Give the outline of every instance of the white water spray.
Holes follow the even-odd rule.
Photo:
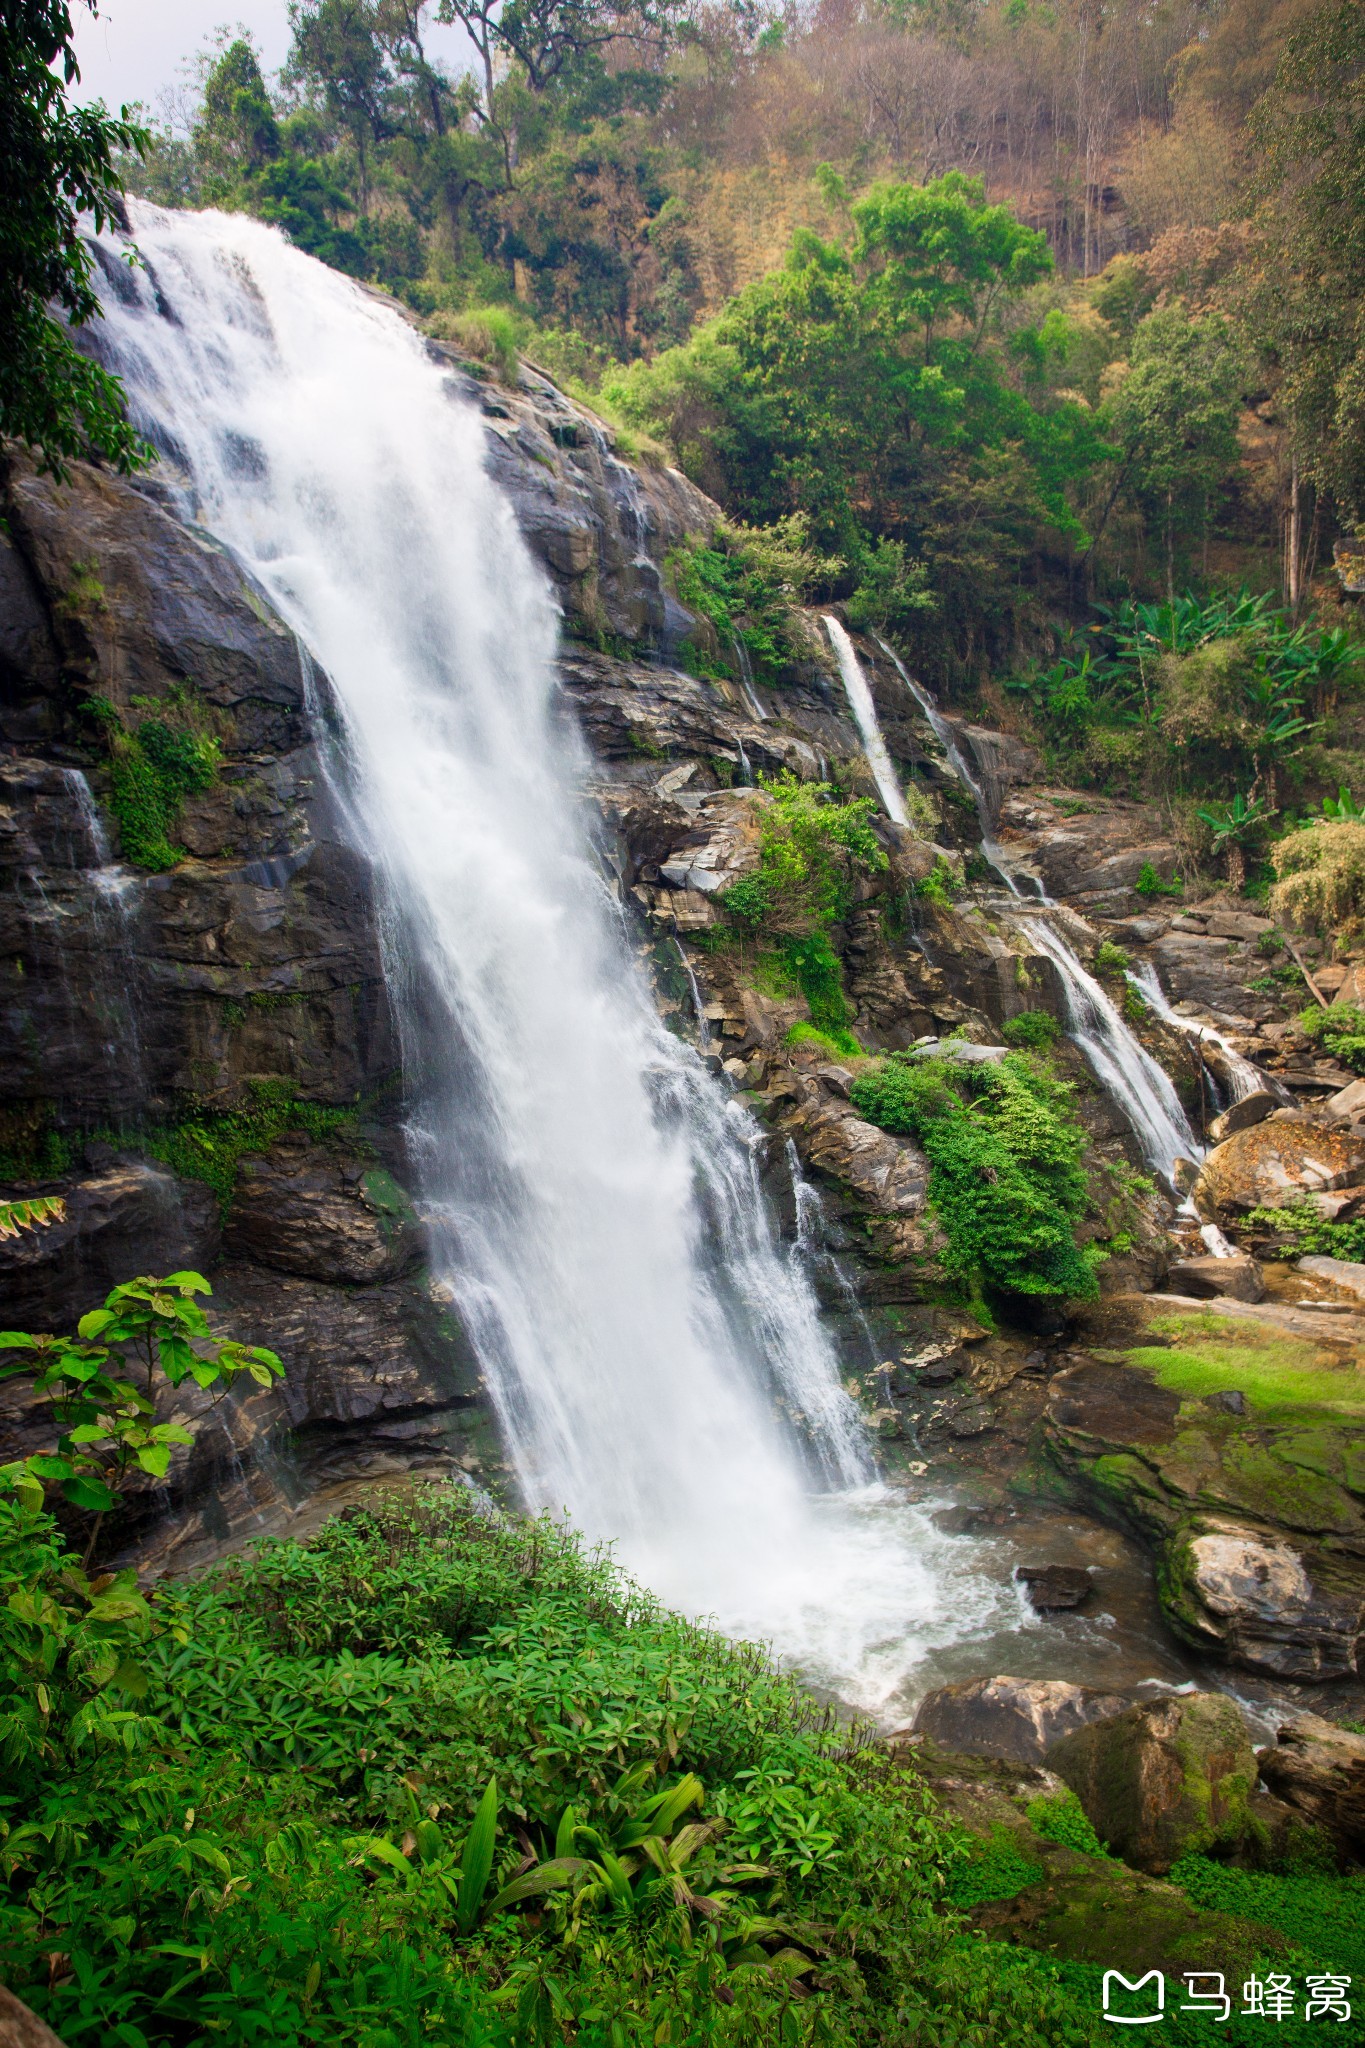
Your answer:
[[[436,1234],[432,1255],[475,1343],[527,1501],[570,1514],[664,1597],[737,1633],[762,1635],[807,1671],[867,1706],[898,1694],[926,1649],[988,1626],[1009,1595],[974,1576],[973,1551],[876,1486],[861,1420],[841,1385],[802,1259],[775,1239],[759,1189],[760,1130],[689,1050],[662,1028],[590,849],[579,790],[587,759],[552,711],[557,621],[546,587],[484,465],[483,430],[402,319],[259,224],[238,216],[169,214],[136,204],[133,230],[149,267],[107,294],[103,331],[140,423],[180,466],[192,512],[247,564],[329,676],[345,721],[345,808],[386,889],[390,984],[409,1035],[409,1077],[421,1084],[412,1140]]]
[[[1124,1113],[1150,1166],[1171,1183],[1176,1159],[1199,1159],[1203,1150],[1192,1131],[1169,1076],[1135,1036],[1106,990],[1086,969],[1054,923],[1032,912],[1012,920],[1055,965],[1062,985],[1069,1031],[1103,1087]],[[881,642],[931,727],[956,778],[970,791],[977,808],[983,854],[1021,909],[1026,901],[1015,869],[991,834],[991,821],[985,795],[952,730],[927,692],[913,681],[892,649]],[[1038,876],[1027,876],[1040,905],[1056,908]]]
[[[829,633],[853,716],[863,743],[864,751],[888,815],[897,824],[908,827],[909,819],[896,771],[882,735],[870,686],[846,630],[836,618],[827,615],[824,622]]]

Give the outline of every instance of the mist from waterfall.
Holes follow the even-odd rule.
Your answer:
[[[189,510],[259,581],[329,679],[345,730],[335,771],[357,841],[376,865],[388,907],[383,938],[415,1106],[410,1133],[438,1281],[471,1334],[526,1501],[570,1516],[665,1598],[734,1632],[763,1636],[814,1676],[871,1706],[895,1692],[928,1645],[964,1635],[1013,1598],[974,1577],[971,1549],[877,1486],[859,1413],[843,1387],[802,1257],[776,1235],[759,1189],[761,1131],[692,1049],[664,1030],[591,839],[581,744],[553,709],[556,609],[505,500],[484,471],[484,426],[400,316],[250,219],[134,205],[133,231],[147,268],[111,266],[102,339]]]

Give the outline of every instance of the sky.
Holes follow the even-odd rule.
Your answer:
[[[267,74],[282,64],[290,44],[286,0],[100,0],[97,18],[83,5],[74,6],[75,44],[82,76],[74,97],[86,101],[103,98],[113,110],[124,102],[141,101],[155,117],[162,115],[161,94],[185,85],[187,67],[219,26],[244,27],[252,33]],[[428,54],[458,69],[463,41],[459,30],[432,28],[427,40]]]

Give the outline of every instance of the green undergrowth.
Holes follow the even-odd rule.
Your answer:
[[[1326,1007],[1315,1006],[1301,1013],[1298,1020],[1300,1028],[1312,1039],[1320,1043],[1324,1051],[1358,1073],[1365,1073],[1365,1013],[1354,1003],[1335,1002]]]
[[[218,771],[220,747],[203,704],[188,685],[179,685],[163,699],[133,699],[133,709],[152,709],[155,715],[131,721],[107,698],[93,697],[85,707],[102,727],[109,750],[110,807],[118,823],[121,854],[130,864],[152,871],[164,871],[185,856],[172,837],[185,799],[211,788]]]
[[[225,1110],[191,1102],[174,1120],[143,1125],[132,1131],[102,1130],[89,1134],[120,1149],[148,1155],[180,1177],[209,1185],[217,1196],[224,1218],[230,1210],[239,1162],[244,1156],[266,1150],[287,1132],[300,1131],[320,1142],[343,1142],[353,1148],[361,1145],[355,1108],[327,1106],[301,1099],[284,1080],[259,1079],[248,1082],[248,1101]]]
[[[1365,1875],[1342,1876],[1326,1871],[1280,1873],[1243,1870],[1199,1856],[1186,1856],[1174,1865],[1170,1877],[1196,1905],[1273,1926],[1284,1935],[1297,1954],[1351,1973],[1358,1987],[1365,1986]]]
[[[1093,1256],[1078,1245],[1075,1230],[1087,1207],[1090,1187],[1082,1161],[1087,1139],[1074,1111],[1074,1091],[1042,1056],[1015,1051],[997,1064],[966,1064],[891,1054],[854,1080],[851,1095],[858,1112],[886,1130],[917,1139],[930,1162],[930,1200],[948,1241],[942,1262],[946,1276],[973,1297],[985,1291],[1010,1296],[1093,1298],[1097,1292]]]
[[[1024,1050],[1047,1050],[1056,1044],[1061,1035],[1061,1029],[1056,1019],[1046,1011],[1028,1010],[1006,1020],[1001,1029],[1001,1040],[1012,1048]]]
[[[814,1706],[758,1652],[673,1616],[560,1526],[502,1518],[462,1487],[436,1484],[346,1511],[309,1543],[269,1545],[201,1580],[158,1588],[151,1601],[72,1576],[53,1524],[0,1496],[0,1562],[14,1594],[1,1612],[0,1975],[73,2048],[303,2048],[529,2048],[572,2041],[579,2048],[863,2048],[1085,2048],[1097,2039],[1092,2015],[1061,1994],[1047,1960],[980,1942],[942,1900],[960,1846],[912,1772]]]
[[[797,514],[762,529],[720,520],[710,545],[691,537],[670,556],[668,565],[678,600],[714,628],[715,651],[689,642],[689,664],[696,673],[740,678],[739,643],[754,681],[777,688],[790,678],[795,664],[810,657],[801,601],[815,586],[830,579],[843,565],[820,557],[810,546],[807,522]]]
[[[1105,1858],[1109,1855],[1075,1793],[1068,1788],[1061,1793],[1041,1796],[1031,1801],[1026,1808],[1026,1817],[1036,1833],[1045,1839],[1092,1858]]]
[[[791,1049],[804,1045],[812,1046],[830,1058],[845,1059],[851,1057],[865,1057],[864,1050],[854,1034],[845,1029],[833,1033],[822,1030],[812,1023],[798,1022],[789,1028],[784,1037],[784,1044]]]
[[[976,1905],[1012,1898],[1044,1876],[1043,1866],[1025,1856],[1008,1828],[997,1825],[986,1838],[974,1842],[970,1854],[950,1872],[946,1894],[954,1906],[967,1910]]]
[[[1308,1200],[1282,1208],[1260,1208],[1250,1212],[1246,1220],[1247,1229],[1265,1232],[1275,1243],[1275,1247],[1284,1257],[1327,1256],[1351,1262],[1365,1261],[1365,1217],[1345,1222],[1328,1221]]]
[[[1328,1409],[1343,1416],[1356,1416],[1365,1411],[1365,1394],[1352,1370],[1324,1362],[1323,1353],[1313,1344],[1240,1319],[1234,1325],[1212,1314],[1152,1318],[1149,1328],[1170,1340],[1169,1346],[1138,1346],[1124,1353],[1127,1362],[1150,1371],[1158,1383],[1192,1400],[1234,1386],[1244,1394],[1250,1408],[1267,1420],[1309,1409]]]

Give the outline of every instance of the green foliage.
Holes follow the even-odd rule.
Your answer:
[[[1097,949],[1094,958],[1094,965],[1098,974],[1109,976],[1123,974],[1128,969],[1130,962],[1129,956],[1123,947],[1108,939],[1103,939]]]
[[[1244,1871],[1200,1856],[1186,1856],[1174,1864],[1169,1877],[1197,1906],[1235,1914],[1280,1930],[1298,1955],[1350,1972],[1359,1982],[1365,1974],[1365,1876],[1339,1877],[1334,1873],[1300,1874]]]
[[[1358,1005],[1348,1002],[1335,1002],[1325,1008],[1317,1005],[1300,1013],[1298,1024],[1306,1035],[1320,1043],[1325,1051],[1357,1072],[1365,1072],[1365,1013]]]
[[[866,549],[856,564],[857,581],[844,606],[846,618],[854,630],[870,630],[907,638],[919,621],[916,615],[934,610],[937,600],[929,585],[929,571],[924,562],[911,559],[904,541],[881,537]]]
[[[24,1779],[5,1793],[0,1935],[8,1986],[76,2048],[115,2039],[166,2048],[197,2040],[343,2048],[438,2040],[510,2048],[571,2038],[590,2048],[913,2048],[955,2048],[1004,2037],[1016,2048],[1087,2048],[1090,2020],[1060,1994],[1048,1963],[981,1945],[941,1903],[946,1871],[961,1855],[909,1770],[854,1742],[754,1652],[671,1615],[558,1526],[504,1520],[464,1488],[443,1484],[346,1512],[307,1546],[275,1544],[206,1578],[139,1596],[128,1578],[96,1589],[63,1554],[51,1522],[0,1496],[0,1565],[16,1595],[0,1613],[0,1734]]]
[[[65,1219],[65,1201],[59,1196],[35,1196],[27,1199],[0,1201],[0,1241],[17,1238],[23,1230],[34,1230]]]
[[[828,1058],[839,1059],[862,1055],[863,1049],[853,1034],[846,1029],[833,1033],[822,1030],[812,1023],[800,1021],[790,1027],[784,1036],[784,1044],[790,1048],[806,1045],[812,1046]]]
[[[1050,1012],[1028,1009],[1005,1021],[1001,1028],[1001,1037],[1004,1043],[1020,1050],[1045,1051],[1055,1044],[1061,1035],[1060,1027]]]
[[[1345,1222],[1329,1221],[1308,1200],[1280,1208],[1261,1207],[1251,1211],[1246,1218],[1247,1229],[1268,1232],[1287,1257],[1326,1256],[1354,1262],[1365,1261],[1365,1218]]]
[[[166,1478],[174,1448],[193,1444],[193,1432],[179,1424],[156,1422],[158,1395],[189,1380],[203,1391],[213,1389],[242,1371],[267,1388],[283,1371],[273,1351],[215,1339],[194,1296],[212,1292],[201,1276],[188,1270],[162,1279],[144,1277],[113,1289],[102,1307],[81,1317],[76,1338],[0,1332],[0,1352],[25,1355],[0,1365],[0,1379],[32,1375],[32,1397],[47,1404],[57,1433],[55,1449],[0,1467],[0,1480],[40,1508],[46,1486],[56,1485],[67,1504],[96,1517],[87,1554],[93,1551],[101,1517],[116,1505],[134,1468],[158,1481]]]
[[[1090,1857],[1103,1858],[1109,1855],[1074,1792],[1069,1788],[1057,1794],[1040,1796],[1028,1803],[1026,1815],[1035,1832],[1046,1839]]]
[[[505,306],[470,307],[462,312],[439,312],[427,323],[430,331],[476,359],[490,365],[506,385],[516,386],[519,369],[519,347],[523,338],[516,316]]]
[[[1184,884],[1182,878],[1174,877],[1168,882],[1162,882],[1151,862],[1143,861],[1134,887],[1137,894],[1151,898],[1162,896],[1178,898],[1183,896]]]
[[[946,1895],[952,1904],[963,1910],[985,1903],[1012,1898],[1044,1876],[1043,1866],[1025,1857],[1009,1830],[998,1825],[986,1840],[973,1842],[968,1851],[950,1873]]]
[[[112,119],[103,105],[72,106],[65,91],[79,80],[68,0],[22,0],[0,13],[0,436],[29,443],[43,468],[64,476],[73,457],[94,455],[126,471],[142,465],[151,452],[126,420],[120,382],[75,346],[71,330],[100,318],[100,304],[92,284],[92,260],[79,228],[83,215],[102,231],[115,217],[120,191],[114,153],[146,148],[147,132],[126,118]]]
[[[146,1127],[128,1140],[182,1177],[206,1183],[217,1194],[224,1217],[229,1212],[234,1191],[238,1161],[249,1153],[265,1151],[286,1131],[301,1130],[320,1142],[343,1135],[355,1143],[354,1111],[299,1099],[287,1082],[276,1080],[249,1080],[249,1102],[228,1110],[192,1105],[174,1122]]]
[[[796,514],[765,528],[749,528],[725,520],[719,523],[710,546],[693,537],[673,554],[669,563],[678,600],[712,624],[719,643],[718,673],[734,674],[738,641],[753,679],[771,686],[781,685],[805,650],[805,630],[800,607],[813,588],[836,574],[842,565],[817,554],[809,545],[807,521]],[[707,673],[713,663],[694,648],[693,659]]]
[[[1075,1229],[1088,1204],[1088,1181],[1082,1162],[1086,1139],[1073,1108],[1074,1091],[1039,1057],[1013,1052],[998,1064],[965,1064],[893,1054],[854,1081],[850,1097],[860,1113],[886,1130],[917,1138],[930,1162],[930,1199],[948,1241],[942,1262],[948,1278],[974,1295],[986,1289],[1007,1296],[1093,1298],[1097,1291],[1092,1264],[1076,1242]]]
[[[962,880],[950,861],[941,855],[937,855],[931,871],[914,884],[914,893],[916,897],[938,909],[947,909],[961,892]]]
[[[203,709],[187,684],[157,703],[158,716],[140,718],[129,731],[123,715],[106,697],[90,698],[84,708],[102,727],[110,752],[110,806],[119,825],[120,851],[131,864],[156,872],[172,867],[184,854],[171,840],[184,800],[211,787],[218,771],[219,748]],[[84,590],[72,602],[89,602]]]

